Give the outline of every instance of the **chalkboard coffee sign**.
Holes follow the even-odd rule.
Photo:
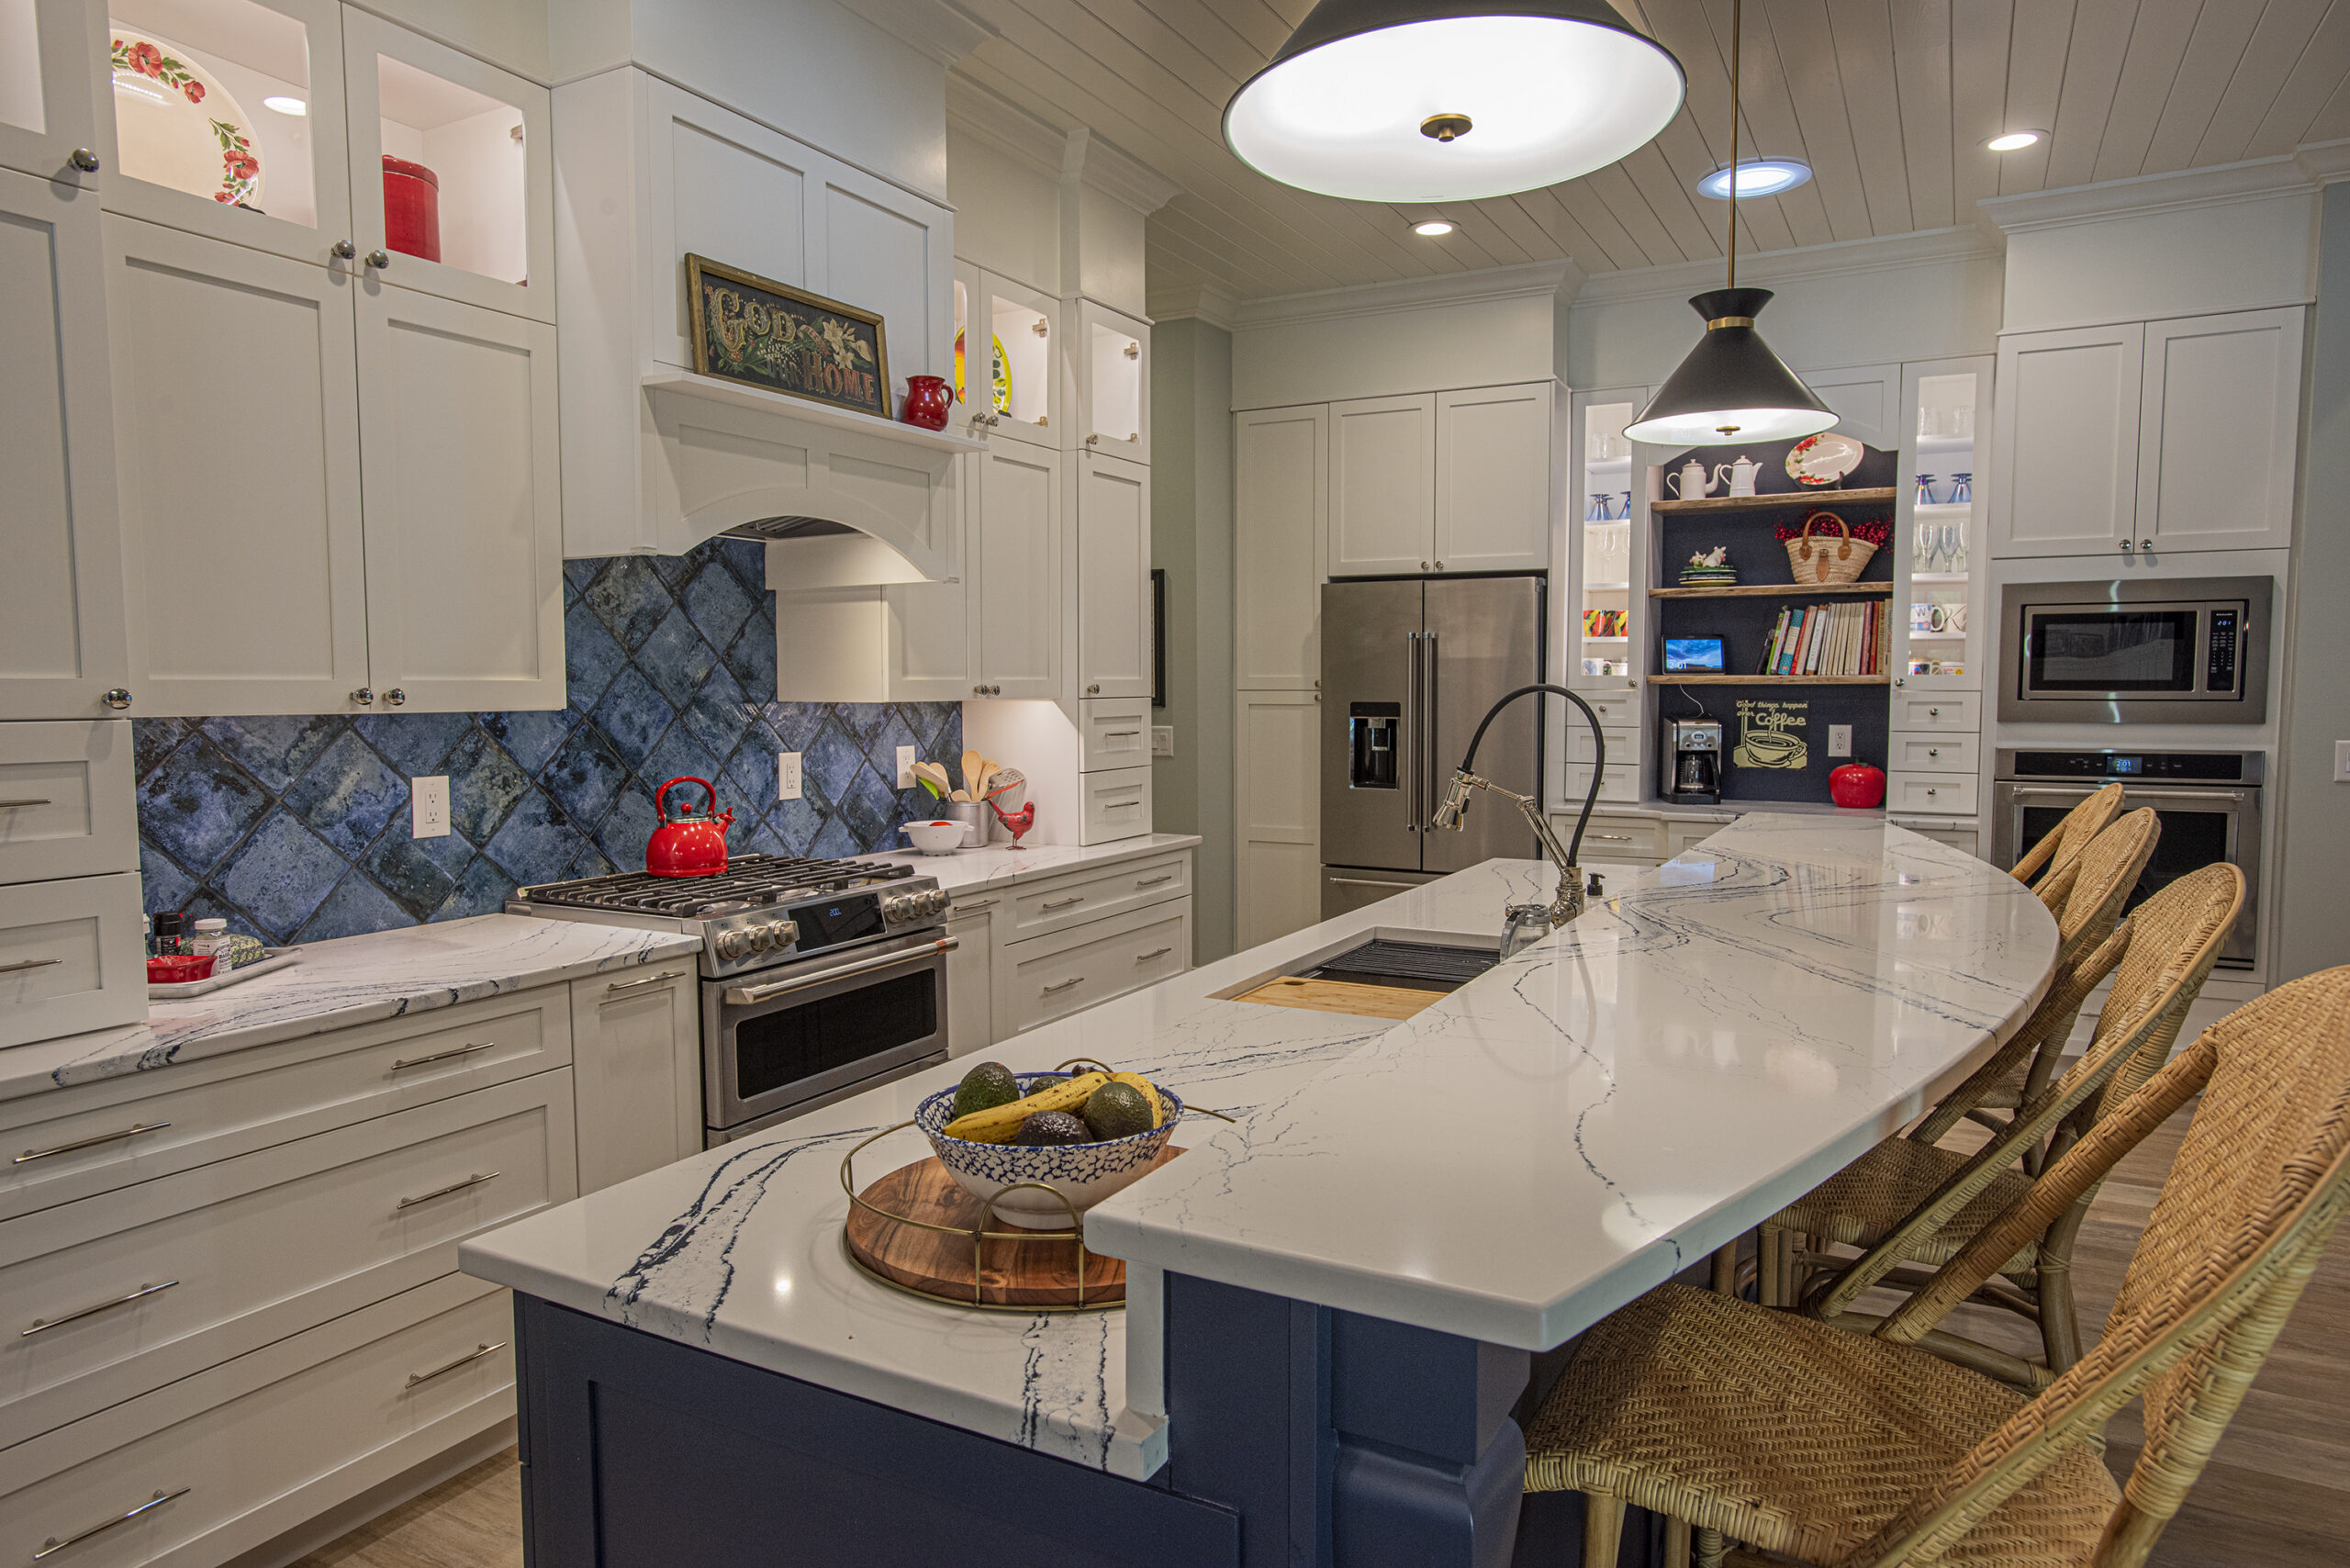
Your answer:
[[[882,317],[689,253],[685,257],[690,302],[695,373],[735,381],[797,397],[890,419],[890,396]]]

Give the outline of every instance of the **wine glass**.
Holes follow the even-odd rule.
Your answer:
[[[1951,562],[1950,570],[1964,574],[1967,569],[1967,527],[1964,522],[1949,525],[1950,531],[1954,536],[1951,543],[1950,558]]]
[[[1930,573],[1934,570],[1934,553],[1939,530],[1935,524],[1929,522],[1918,522],[1915,527],[1916,543],[1916,559],[1912,571]]]
[[[1944,564],[1942,569],[1947,572],[1956,572],[1962,568],[1957,565],[1958,553],[1964,538],[1963,529],[1953,523],[1942,523],[1937,528],[1937,537],[1940,553]]]

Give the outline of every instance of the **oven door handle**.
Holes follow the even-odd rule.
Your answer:
[[[2248,798],[2246,791],[2189,790],[2160,785],[2142,785],[2139,792],[2154,797],[2148,803],[2158,809],[2163,803],[2180,801],[2211,801],[2241,803]],[[2085,799],[2096,792],[2097,787],[2061,788],[2009,786],[2009,792],[2019,799],[2029,796],[2052,797],[2061,799]],[[2121,779],[2127,790],[2129,781]]]
[[[737,1006],[751,1005],[841,979],[924,961],[959,948],[960,939],[951,935],[942,937],[910,951],[867,958],[767,984],[730,988],[723,992],[724,1002]]]

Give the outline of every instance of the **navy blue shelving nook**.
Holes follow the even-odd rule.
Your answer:
[[[1726,753],[1721,798],[1728,802],[1830,803],[1829,773],[1851,760],[1886,767],[1889,743],[1890,625],[1880,644],[1880,673],[1865,676],[1774,676],[1756,673],[1782,607],[1879,602],[1893,615],[1895,543],[1881,545],[1852,585],[1797,585],[1775,525],[1825,510],[1852,524],[1874,520],[1896,524],[1897,454],[1871,447],[1836,488],[1808,489],[1795,484],[1785,468],[1791,441],[1684,453],[1661,466],[1669,473],[1694,458],[1710,466],[1729,456],[1743,455],[1759,465],[1756,496],[1651,502],[1651,671],[1662,672],[1665,639],[1719,635],[1725,642],[1724,674],[1699,678],[1652,672],[1647,678],[1655,700],[1653,734],[1663,735],[1665,721],[1704,715],[1722,723]],[[1680,569],[1692,554],[1726,545],[1740,579],[1734,588],[1679,588]],[[1783,744],[1747,752],[1750,733],[1774,728],[1801,743],[1795,752]],[[1830,725],[1852,726],[1852,756],[1830,757]]]

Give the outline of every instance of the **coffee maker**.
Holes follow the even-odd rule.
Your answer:
[[[1662,798],[1672,802],[1719,804],[1723,732],[1720,722],[1703,717],[1669,720],[1666,729],[1665,787]]]

